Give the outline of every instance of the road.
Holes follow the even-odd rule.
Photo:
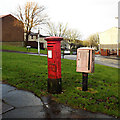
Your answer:
[[[119,59],[108,57],[97,55],[95,57],[95,63],[98,64],[99,64],[112,67],[119,68],[120,68],[120,65],[118,64],[120,61],[120,59]],[[64,58],[67,59],[76,60],[77,55],[65,55]]]
[[[119,68],[120,68],[120,64],[118,63],[120,63],[120,59],[119,59],[115,57],[107,56],[95,55],[95,64],[99,64],[112,67]],[[77,56],[78,55],[64,55],[64,59],[76,60]],[[46,56],[48,55],[41,54],[41,56]],[[35,55],[39,55],[37,54],[32,54]],[[61,57],[62,59],[62,56]]]
[[[119,68],[120,68],[120,63],[119,65],[120,61],[120,58],[110,56],[106,56],[96,55],[95,58],[95,63],[98,64],[99,64],[112,67]],[[64,59],[76,60],[77,55],[64,55]],[[15,51],[3,50],[1,51],[8,52],[14,52],[26,54],[33,55],[39,55],[37,54],[31,53],[21,52]],[[46,56],[48,55],[43,54],[40,54],[40,56]],[[61,57],[62,59],[62,56]]]

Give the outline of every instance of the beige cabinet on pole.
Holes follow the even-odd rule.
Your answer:
[[[94,66],[95,56],[94,51],[95,53],[94,49],[90,48],[78,48],[77,51],[77,63],[76,72],[92,73],[94,72]]]

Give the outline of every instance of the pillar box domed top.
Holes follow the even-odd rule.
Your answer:
[[[61,37],[52,37],[54,36],[45,38],[46,41],[60,41],[64,39]]]

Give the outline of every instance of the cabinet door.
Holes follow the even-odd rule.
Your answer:
[[[79,50],[77,53],[77,67],[76,71],[79,72],[88,72],[88,71],[90,68],[90,55],[88,54],[90,54],[89,50]]]

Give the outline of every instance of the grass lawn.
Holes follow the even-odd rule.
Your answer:
[[[62,85],[63,93],[61,94],[52,94],[53,98],[58,102],[71,106],[74,108],[81,108],[88,111],[104,113],[115,116],[120,117],[120,114],[118,114],[118,109],[119,105],[118,98],[118,69],[101,65],[96,64],[95,67],[95,73],[89,74],[89,78],[88,82],[89,92],[81,91],[82,83],[82,74],[76,72],[76,61],[64,59],[61,60],[62,78]],[[29,55],[17,53],[13,53],[3,52],[2,57],[2,68],[3,66],[2,73],[2,77],[3,81],[7,83],[17,87],[17,88],[22,89],[28,90],[33,92],[38,96],[44,95],[48,95],[47,90],[47,80],[48,76],[47,71],[47,57]]]
[[[31,49],[27,51],[27,48],[25,47],[12,46],[8,45],[3,45],[2,48],[4,50],[9,50],[18,51],[27,52],[38,53],[38,49],[33,48],[29,48]],[[47,54],[47,49],[43,50],[40,50],[40,53],[45,54]]]

